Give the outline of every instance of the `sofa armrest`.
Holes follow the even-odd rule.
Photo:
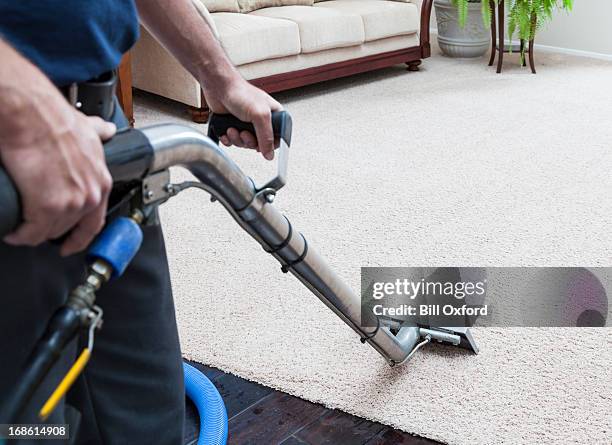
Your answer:
[[[209,26],[217,40],[221,39],[220,38],[218,30],[210,13],[204,4],[201,0],[192,0],[193,4],[200,15]]]
[[[420,9],[420,36],[421,58],[427,58],[431,56],[430,35],[430,27],[431,15],[433,0],[412,0],[417,4]]]

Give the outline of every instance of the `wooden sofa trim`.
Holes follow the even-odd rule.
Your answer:
[[[420,33],[420,45],[423,59],[431,56],[430,35],[430,27],[431,15],[433,0],[423,0],[421,8]]]
[[[305,69],[249,80],[252,84],[269,93],[279,92],[332,79],[384,68],[406,62],[409,71],[417,71],[422,59],[431,57],[430,36],[430,22],[433,0],[423,0],[421,8],[420,33],[420,41],[418,46],[368,56]],[[207,123],[210,111],[202,92],[202,108],[190,107],[192,120],[199,123]]]

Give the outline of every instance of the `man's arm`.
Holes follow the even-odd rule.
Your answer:
[[[23,223],[15,232],[5,237],[4,242],[16,245],[37,245],[47,240],[56,238],[74,228],[60,250],[63,255],[72,254],[85,248],[101,228],[104,222],[108,197],[113,182],[105,164],[101,139],[111,138],[115,131],[115,126],[96,117],[88,117],[71,107],[47,77],[37,68],[10,46],[0,39],[0,137],[0,160],[19,190],[23,209]]]
[[[257,139],[249,132],[239,132],[235,129],[229,129],[226,136],[220,140],[226,145],[237,145],[257,149],[268,159],[273,159],[274,139],[271,124],[271,112],[281,109],[281,105],[265,93],[250,84],[242,78],[229,60],[207,24],[197,11],[191,0],[136,0],[141,20],[145,27],[160,41],[201,84],[209,106],[213,112],[229,112],[244,121],[254,123]]]

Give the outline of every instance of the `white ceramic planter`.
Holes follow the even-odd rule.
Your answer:
[[[490,29],[484,26],[482,18],[481,7],[481,3],[470,3],[468,6],[468,16],[466,22],[465,27],[461,27],[458,22],[458,11],[456,6],[449,0],[435,0],[434,3],[436,14],[438,33],[438,41],[440,48],[444,54],[453,57],[462,57],[466,58],[479,57],[486,53],[490,45]]]

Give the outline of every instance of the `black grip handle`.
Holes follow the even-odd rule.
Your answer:
[[[113,180],[116,183],[141,179],[147,173],[153,157],[153,149],[145,135],[139,130],[127,129],[118,132],[115,136],[104,144],[106,161]],[[0,239],[15,230],[21,221],[21,204],[19,194],[13,182],[4,168],[0,164]]]
[[[147,173],[153,158],[153,149],[148,139],[140,130],[134,129],[126,129],[118,132],[109,140],[104,143],[104,149],[106,162],[114,183],[141,179]]]
[[[208,136],[217,144],[221,136],[225,135],[229,128],[235,128],[239,131],[248,131],[255,135],[255,129],[252,123],[242,121],[230,114],[212,114],[209,121]],[[288,146],[291,144],[292,123],[292,119],[290,115],[287,111],[276,111],[271,114],[273,133],[275,138],[283,139]]]

